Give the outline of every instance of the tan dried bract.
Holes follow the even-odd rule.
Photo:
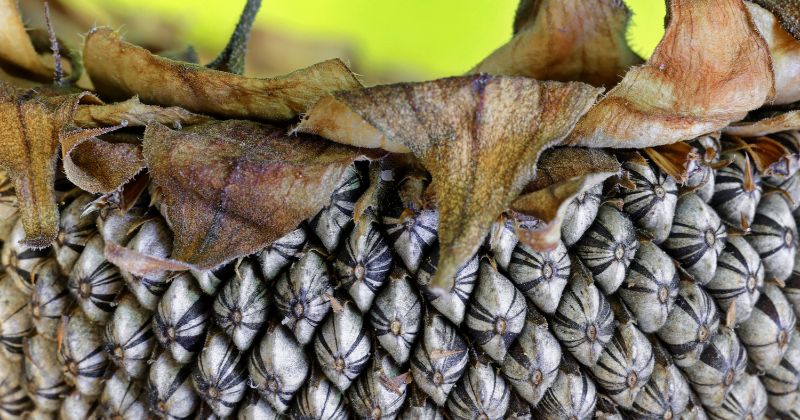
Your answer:
[[[17,70],[22,70],[38,80],[47,81],[52,80],[54,71],[52,66],[45,64],[43,57],[38,54],[28,35],[18,8],[18,0],[0,0],[0,66],[3,62],[15,66]]]
[[[620,83],[583,117],[567,141],[571,144],[592,147],[611,147],[642,148],[688,140],[720,129],[743,118],[748,111],[759,107],[774,96],[774,82],[768,46],[758,33],[742,0],[672,0],[668,6],[671,18],[663,38],[647,63],[631,69]]]
[[[769,117],[754,121],[742,121],[734,123],[723,129],[723,132],[730,135],[745,137],[751,137],[762,136],[792,130],[800,129],[800,110],[792,110],[794,111],[781,112]]]
[[[536,250],[543,251],[552,249],[558,244],[567,206],[577,196],[610,177],[619,173],[620,166],[617,160],[607,152],[599,149],[565,148],[550,149],[543,153],[538,165],[537,174],[534,180],[526,186],[524,191],[510,206],[514,212],[534,217],[543,223],[535,229],[528,230],[519,228],[515,229],[521,241]]]
[[[143,170],[145,166],[140,143],[134,136],[112,134],[110,139],[90,138],[70,143],[62,142],[63,164],[66,176],[74,184],[84,190],[93,193],[109,193],[116,190],[130,180],[137,174]]]
[[[775,79],[775,85],[776,95],[772,104],[778,105],[792,103],[800,100],[800,42],[784,29],[774,15],[764,8],[749,2],[745,2],[756,26],[762,36],[768,44],[772,60]]]
[[[158,257],[142,253],[111,242],[106,242],[104,249],[104,254],[106,258],[110,262],[121,269],[135,275],[144,277],[158,275],[167,272],[187,271],[191,269],[191,266],[183,262],[167,258]]]
[[[175,61],[155,55],[141,47],[122,41],[117,33],[107,28],[98,28],[87,35],[83,52],[84,66],[98,92],[102,97],[114,100],[125,100],[136,95],[145,103],[167,106],[179,106],[189,111],[233,118],[269,120],[289,120],[303,112],[320,97],[331,92],[356,88],[361,86],[351,71],[338,59],[325,61],[280,77],[269,79],[250,78],[211,69],[195,64]]]
[[[175,236],[173,258],[191,264],[200,269],[210,269],[236,258],[256,252],[282,236],[329,203],[331,194],[349,165],[364,154],[359,149],[335,144],[313,136],[287,137],[283,128],[249,121],[229,120],[194,126],[180,132],[159,124],[149,125],[145,132],[144,154],[152,181],[158,188]]]
[[[509,205],[536,173],[536,163],[540,153],[548,147],[559,144],[579,119],[595,101],[601,90],[581,83],[538,82],[529,78],[480,75],[444,79],[421,83],[387,85],[341,93],[323,98],[310,111],[296,130],[321,135],[337,142],[365,147],[377,147],[396,152],[411,151],[432,175],[432,185],[440,211],[439,232],[441,255],[434,284],[446,288],[452,283],[454,272],[474,254],[495,220]]]
[[[630,66],[639,65],[642,61],[628,46],[625,37],[626,30],[631,13],[621,0],[522,0],[517,11],[514,28],[515,35],[510,41],[495,51],[474,68],[471,73],[483,73],[526,76],[541,80],[582,81],[597,86],[614,87]]]
[[[781,25],[784,29],[798,39],[800,39],[800,1],[796,0],[752,0],[752,2],[768,10],[778,17]]]
[[[74,121],[77,126],[86,128],[116,125],[124,123],[130,126],[143,126],[153,122],[174,126],[185,126],[207,122],[213,119],[204,115],[196,114],[179,107],[163,107],[155,105],[142,104],[137,96],[124,101],[110,104],[86,105],[79,105],[74,116]]]

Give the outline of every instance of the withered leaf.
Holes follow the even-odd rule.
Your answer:
[[[748,9],[758,30],[769,46],[775,78],[775,85],[776,95],[773,102],[774,105],[788,104],[800,100],[800,42],[784,29],[774,15],[764,8],[749,2],[745,2]]]
[[[510,41],[495,51],[469,72],[526,76],[540,80],[581,81],[597,86],[612,87],[621,79],[627,69],[643,61],[629,48],[625,36],[626,30],[631,13],[621,0],[521,0],[515,20],[515,35]]]
[[[199,269],[210,269],[236,258],[256,252],[282,236],[329,203],[331,194],[349,165],[365,154],[355,148],[335,144],[313,136],[287,137],[283,127],[238,120],[229,120],[193,126],[183,131],[174,130],[159,124],[148,125],[144,137],[144,155],[153,183],[159,188],[167,216],[175,235],[173,258],[190,264]]]
[[[122,140],[128,137],[133,137],[132,141],[109,141],[97,138],[79,139],[75,141],[62,141],[63,164],[66,176],[74,184],[84,190],[93,193],[108,193],[116,190],[144,169],[145,165],[140,143],[133,135],[118,135],[112,134],[112,137],[123,137],[117,140]]]
[[[785,131],[794,130],[800,128],[800,110],[794,110],[780,113],[776,115],[755,121],[742,121],[734,123],[723,129],[723,132],[730,135],[745,137],[751,137],[762,136]]]
[[[746,8],[741,0],[671,0],[669,4],[670,20],[663,38],[647,63],[629,70],[622,81],[582,118],[568,140],[569,144],[593,147],[619,147],[642,148],[688,140],[703,134],[718,130],[744,117],[748,111],[759,107],[774,95],[774,81],[768,47],[755,28]]]
[[[163,258],[142,253],[111,242],[106,242],[104,250],[104,254],[106,258],[110,262],[123,270],[139,276],[147,277],[161,274],[165,272],[186,271],[191,269],[191,266],[183,262],[167,258]]]
[[[513,201],[510,207],[515,212],[535,217],[544,223],[533,230],[515,229],[521,241],[536,250],[545,251],[557,246],[561,233],[561,228],[567,207],[575,197],[610,177],[619,173],[620,166],[617,160],[609,153],[600,149],[568,148],[561,147],[548,150],[543,153],[539,161],[536,178],[525,187],[525,191]]]
[[[773,13],[773,14],[779,18],[781,26],[788,32],[793,35],[796,39],[800,40],[800,1],[796,0],[750,0],[754,3],[757,4]]]
[[[337,142],[365,147],[378,147],[397,152],[411,151],[433,176],[432,184],[440,210],[439,233],[441,256],[433,284],[446,289],[452,283],[455,272],[474,254],[493,223],[535,174],[537,160],[542,150],[560,143],[600,94],[600,89],[580,83],[540,82],[528,78],[481,75],[442,79],[429,82],[389,85],[338,93],[321,99],[309,112],[307,118],[297,127],[297,131],[318,134]]]
[[[61,142],[72,143],[106,132],[110,129],[79,130],[71,124],[75,108],[84,94],[70,94],[47,96],[38,90],[19,90],[0,81],[0,135],[0,146],[4,152],[0,154],[0,165],[13,180],[26,234],[25,245],[35,248],[48,247],[56,236],[58,228],[58,212],[55,201],[54,185],[58,147]]]
[[[85,68],[99,94],[113,100],[124,100],[136,95],[146,103],[168,106],[179,106],[190,111],[234,118],[244,118],[270,120],[288,120],[303,112],[322,95],[336,91],[356,88],[361,86],[351,71],[338,59],[325,61],[280,77],[269,79],[250,78],[230,73],[214,70],[195,64],[175,61],[155,55],[141,47],[122,41],[117,33],[107,28],[98,28],[87,34],[83,55]]]
[[[55,70],[44,62],[42,57],[36,51],[27,33],[18,8],[18,0],[0,0],[0,64],[4,62],[29,73],[38,80],[51,81]]]
[[[210,121],[212,118],[204,115],[196,114],[179,107],[163,107],[155,105],[147,105],[140,102],[138,97],[135,96],[127,100],[110,104],[84,105],[79,105],[74,116],[74,121],[77,126],[86,128],[123,124],[130,126],[144,126],[149,123],[156,122],[167,125],[178,126],[192,125]]]

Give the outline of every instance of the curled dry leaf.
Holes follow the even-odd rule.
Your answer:
[[[767,10],[751,2],[745,2],[749,12],[758,30],[769,46],[775,78],[775,85],[776,95],[772,104],[778,105],[792,103],[800,100],[800,42],[784,29],[774,15]]]
[[[17,70],[22,70],[39,80],[46,81],[51,81],[54,73],[52,66],[46,65],[42,57],[38,54],[27,33],[18,8],[18,0],[0,0],[0,64],[4,62],[15,66]]]
[[[213,119],[204,115],[196,114],[179,107],[163,107],[155,105],[147,105],[140,102],[138,97],[135,96],[127,100],[111,104],[89,105],[79,105],[74,117],[75,124],[80,127],[96,127],[114,125],[125,123],[129,126],[144,126],[149,123],[156,122],[167,125],[182,126],[197,124],[209,121]]]
[[[286,137],[285,128],[248,121],[229,120],[193,126],[183,131],[177,131],[159,124],[148,125],[144,138],[144,154],[152,181],[159,188],[168,219],[175,234],[173,258],[191,264],[200,269],[210,269],[236,258],[254,253],[281,237],[329,203],[331,194],[349,165],[364,155],[359,149],[335,144],[313,136]]]
[[[745,6],[741,0],[671,0],[669,4],[670,20],[663,38],[647,63],[631,69],[619,84],[582,118],[568,140],[569,144],[593,147],[611,147],[642,148],[688,140],[720,129],[743,118],[747,112],[760,106],[774,95],[774,81],[768,47],[754,26]]]
[[[539,82],[528,78],[480,75],[442,79],[429,82],[380,86],[336,94],[323,98],[310,110],[306,119],[297,127],[297,131],[318,134],[337,142],[365,147],[377,147],[396,152],[411,151],[432,175],[432,185],[440,211],[439,232],[441,256],[433,284],[449,289],[454,274],[476,251],[492,224],[536,173],[536,163],[540,153],[548,147],[559,144],[599,95],[600,89],[580,83]]]
[[[631,13],[621,0],[522,0],[517,11],[514,28],[515,35],[510,41],[495,51],[474,68],[470,73],[482,73],[528,76],[539,80],[582,81],[597,86],[613,87],[629,67],[640,64],[642,61],[629,47],[624,36]]]
[[[83,55],[85,68],[99,94],[114,100],[125,100],[137,94],[143,102],[167,106],[179,106],[190,111],[233,118],[275,120],[288,120],[303,112],[321,96],[335,91],[353,89],[361,86],[351,71],[338,59],[325,61],[280,77],[269,79],[250,78],[211,69],[195,64],[175,61],[155,55],[141,47],[122,41],[117,33],[107,28],[98,28],[89,33],[86,37]]]
[[[131,179],[145,167],[140,142],[135,136],[114,133],[105,139],[95,138],[82,138],[71,141],[62,141],[63,166],[67,177],[72,183],[84,190],[93,193],[108,193],[116,190]]]
[[[524,191],[510,206],[513,211],[537,218],[544,222],[534,230],[517,229],[517,233],[521,241],[536,250],[545,251],[557,246],[561,235],[561,228],[568,205],[575,197],[610,177],[619,173],[620,166],[617,160],[609,153],[600,149],[566,148],[556,148],[544,152],[539,161],[536,178],[526,186]]]
[[[800,129],[800,110],[793,110],[791,111],[777,113],[776,115],[755,121],[742,121],[734,123],[723,129],[724,133],[737,136],[748,137],[762,136],[785,131]]]
[[[800,3],[796,0],[750,0],[754,3],[757,4],[773,13],[779,20],[782,27],[789,33],[797,39],[800,40]]]
[[[35,248],[48,247],[56,236],[58,228],[58,212],[55,201],[54,185],[59,143],[71,144],[112,130],[106,129],[80,130],[72,126],[72,118],[78,102],[87,95],[82,93],[57,95],[55,91],[39,90],[19,90],[0,81],[0,147],[3,151],[0,155],[0,165],[13,180],[26,234],[25,245]]]

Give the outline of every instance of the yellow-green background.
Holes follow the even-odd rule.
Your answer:
[[[507,40],[511,34],[511,24],[518,0],[263,0],[256,26],[289,35],[346,42],[358,52],[362,72],[390,70],[394,67],[413,70],[418,77],[431,78],[462,73]],[[114,12],[126,15],[156,14],[180,23],[184,30],[183,41],[208,50],[214,50],[222,47],[236,22],[245,0],[62,0],[66,4],[92,14],[98,24],[109,24],[104,16]],[[634,13],[628,36],[633,49],[645,57],[649,56],[663,33],[664,2],[660,0],[625,0]]]

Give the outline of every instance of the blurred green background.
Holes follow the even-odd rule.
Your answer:
[[[336,56],[344,58],[370,82],[429,79],[463,73],[510,38],[512,21],[519,0],[264,0],[256,24],[255,41],[248,66],[261,75],[275,74],[308,65],[315,61]],[[63,7],[77,12],[88,22],[120,28],[129,40],[148,46],[180,49],[180,44],[155,45],[159,40],[172,39],[195,47],[203,60],[208,60],[224,45],[236,22],[245,0],[60,0]],[[663,33],[664,2],[659,0],[625,0],[634,13],[628,35],[629,42],[638,54],[648,57]]]

